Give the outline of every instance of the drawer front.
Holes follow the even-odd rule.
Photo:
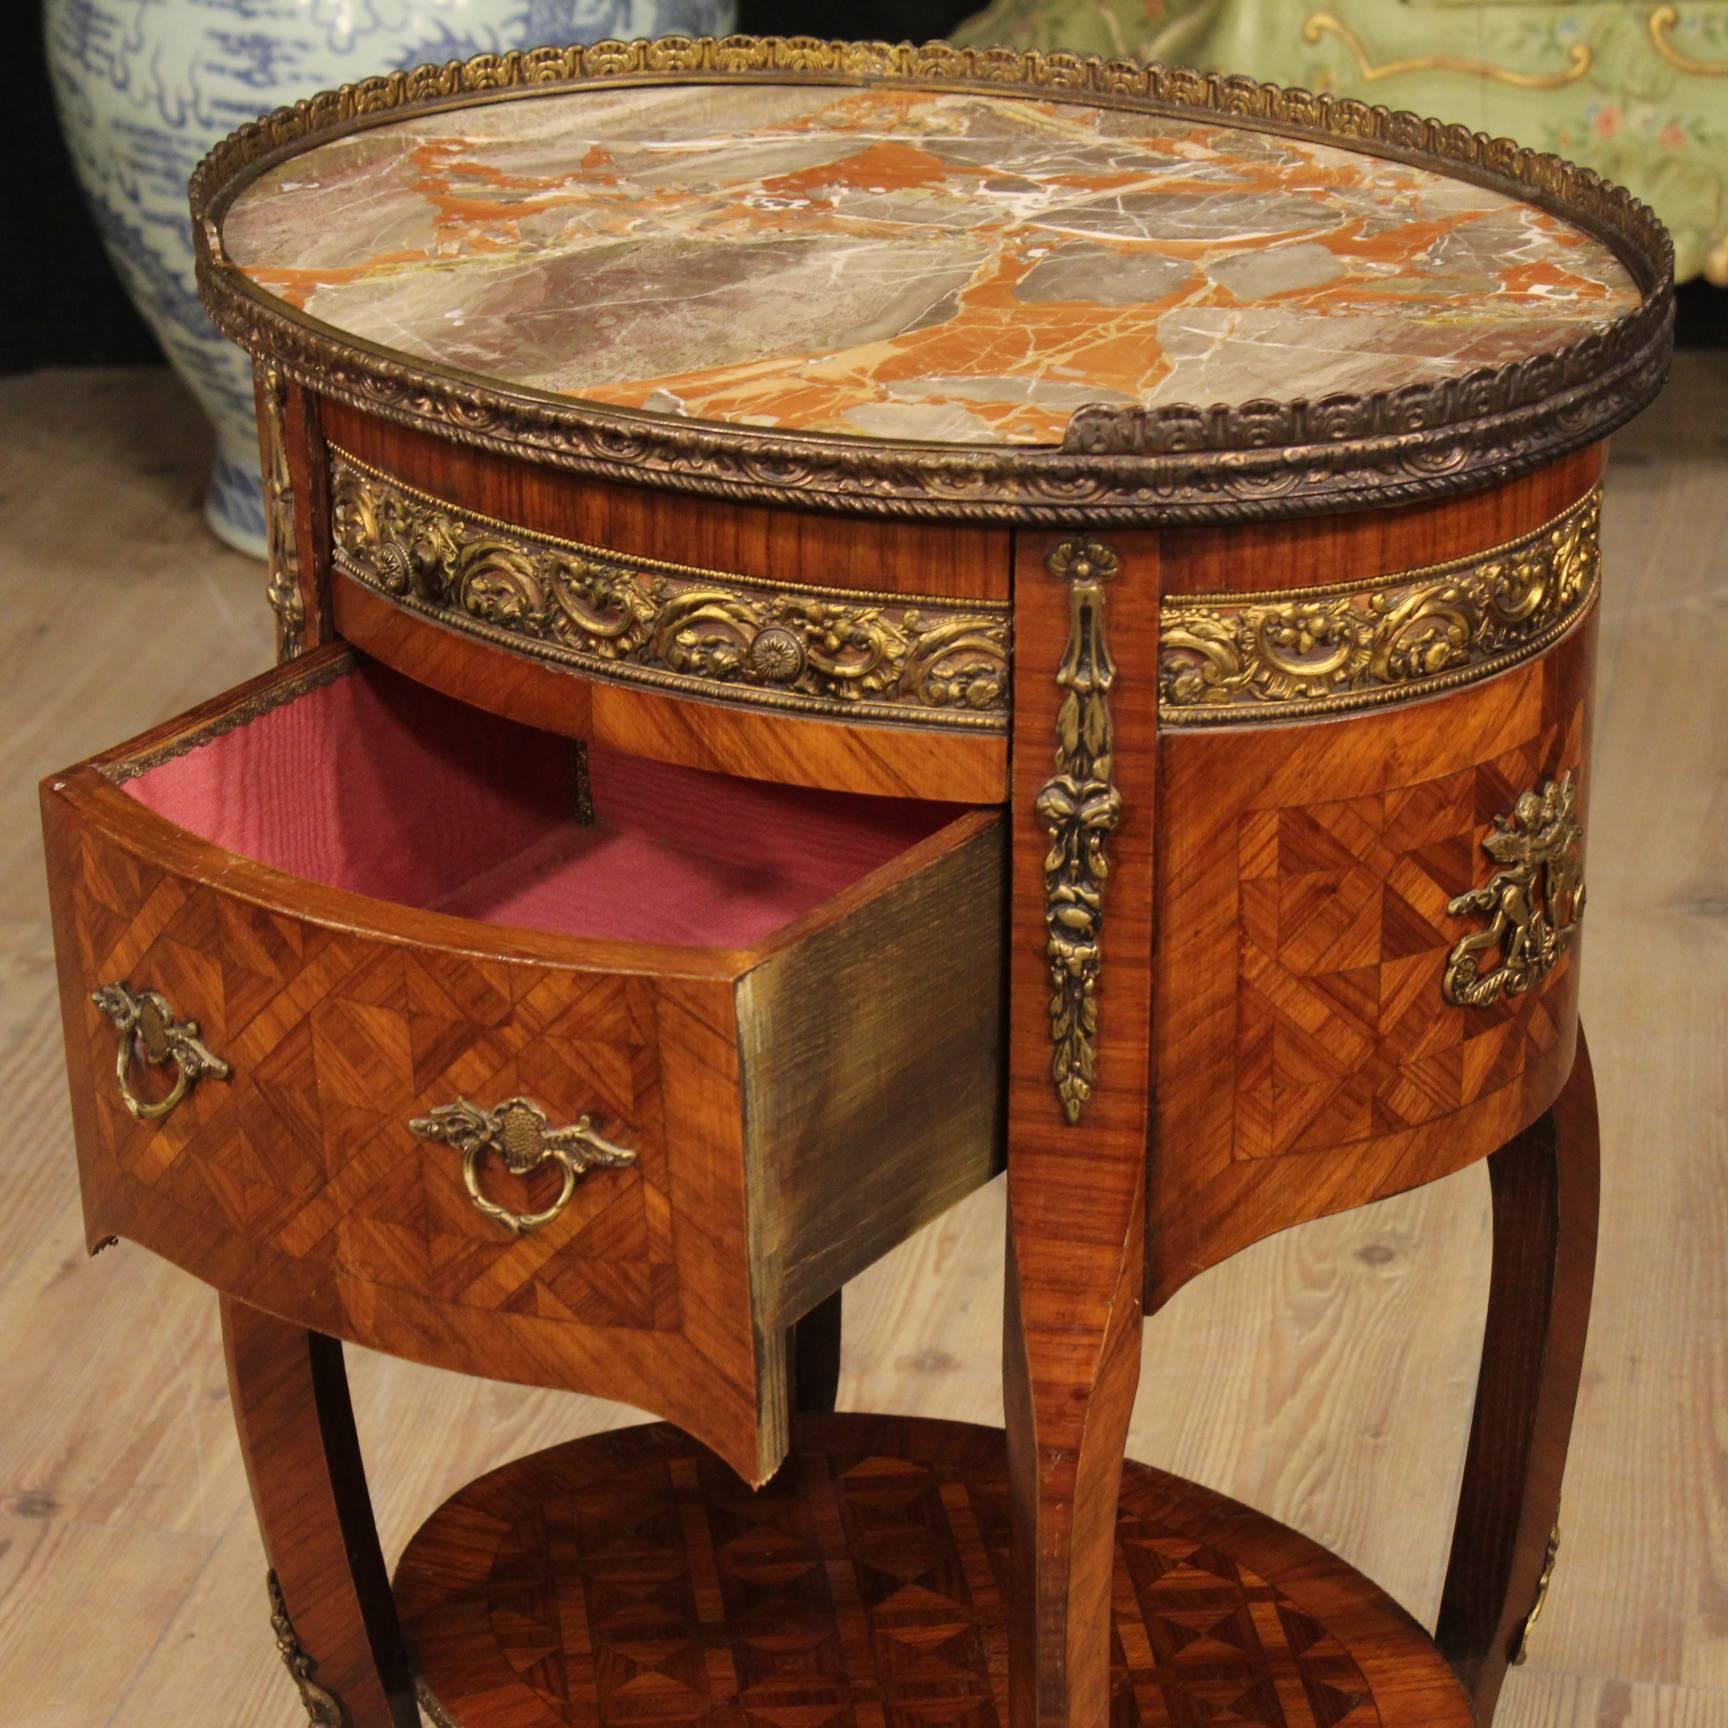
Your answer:
[[[1165,734],[1161,794],[1165,830],[1160,908],[1158,1094],[1152,1206],[1162,1221],[1149,1272],[1149,1298],[1160,1301],[1199,1271],[1274,1230],[1432,1180],[1494,1151],[1551,1105],[1573,1064],[1585,901],[1584,841],[1595,616],[1595,606],[1540,658],[1455,692],[1358,715]]]
[[[773,1473],[787,1439],[785,1328],[848,1277],[998,1168],[1002,839],[992,816],[963,812],[752,949],[681,947],[505,927],[342,890],[248,860],[179,827],[115,780],[165,752],[147,742],[47,782],[43,806],[87,1232],[93,1246],[118,1236],[150,1248],[231,1296],[319,1331],[462,1372],[593,1392],[657,1411],[698,1437],[753,1480]],[[241,691],[190,723],[204,801],[250,808],[250,788],[224,781],[206,741],[227,739],[270,705]],[[933,928],[958,940],[963,960],[926,983]],[[257,688],[332,687],[330,677],[285,667]],[[426,793],[454,846],[455,805]],[[905,1113],[885,1143],[883,1097]],[[271,763],[252,745],[252,772],[268,785]]]
[[[748,1287],[738,1114],[713,1092],[736,1084],[736,1031],[726,982],[620,976],[492,958],[343,931],[223,892],[125,844],[50,797],[49,836],[88,1229],[93,1242],[116,1235],[149,1247],[231,1295],[315,1329],[463,1372],[597,1391],[658,1410],[753,1470],[760,1388]],[[463,1098],[487,1109],[519,1095],[540,1106],[554,1129],[586,1119],[634,1160],[582,1175],[557,1217],[522,1235],[480,1209],[466,1187],[462,1147],[416,1134],[412,1124]],[[123,1036],[93,994],[114,983],[159,993],[230,1074],[199,1077],[167,1115],[139,1121],[125,1103],[116,1066]],[[553,1162],[520,1181],[489,1155],[475,1162],[482,1197],[521,1216],[550,1208],[564,1184]],[[131,1054],[132,1088],[147,1104],[167,1091],[168,1075]]]

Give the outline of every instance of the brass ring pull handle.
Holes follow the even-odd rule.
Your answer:
[[[410,1129],[420,1137],[450,1145],[462,1153],[464,1182],[477,1209],[515,1235],[525,1234],[549,1224],[565,1209],[579,1180],[596,1168],[616,1168],[635,1162],[637,1153],[600,1137],[585,1114],[570,1126],[553,1129],[543,1109],[524,1097],[513,1097],[486,1111],[464,1099],[434,1108],[428,1116],[411,1120]],[[551,1161],[562,1169],[562,1188],[556,1200],[541,1211],[517,1214],[487,1198],[480,1183],[480,1165],[487,1152],[498,1152],[510,1172],[520,1177]]]
[[[135,993],[121,980],[93,991],[92,1000],[119,1030],[115,1073],[120,1095],[129,1112],[141,1122],[164,1118],[178,1106],[199,1079],[207,1075],[226,1080],[232,1077],[232,1067],[201,1043],[197,1020],[179,1021],[167,999],[150,989]],[[173,1065],[177,1076],[169,1093],[154,1103],[145,1102],[133,1091],[129,1073],[135,1051],[151,1066]]]

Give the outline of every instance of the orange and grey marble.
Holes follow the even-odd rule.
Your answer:
[[[570,397],[740,425],[970,444],[1055,444],[1081,404],[1226,403],[1393,389],[1553,350],[1636,308],[1638,288],[1609,248],[1555,216],[1465,181],[1334,147],[1205,122],[1028,99],[883,88],[686,86],[567,93],[415,117],[323,144],[270,170],[237,198],[223,225],[228,256],[262,287],[337,329],[428,362]]]

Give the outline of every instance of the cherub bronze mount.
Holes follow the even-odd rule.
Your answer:
[[[1585,897],[1581,858],[1582,830],[1574,815],[1575,789],[1570,772],[1520,795],[1510,816],[1496,817],[1482,847],[1500,867],[1487,883],[1452,898],[1447,909],[1454,917],[1477,911],[1491,917],[1487,928],[1461,939],[1451,950],[1443,980],[1445,998],[1456,1006],[1481,1007],[1524,993],[1550,973],[1570,947],[1583,914]],[[1482,971],[1483,956],[1498,950],[1499,964]]]

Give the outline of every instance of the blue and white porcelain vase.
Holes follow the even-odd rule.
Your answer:
[[[78,176],[123,283],[215,426],[217,445],[206,501],[208,524],[227,543],[262,557],[264,525],[249,361],[208,322],[197,296],[186,184],[198,160],[221,136],[274,107],[382,71],[521,47],[667,34],[725,34],[733,28],[736,0],[46,0],[46,36],[57,107]]]

